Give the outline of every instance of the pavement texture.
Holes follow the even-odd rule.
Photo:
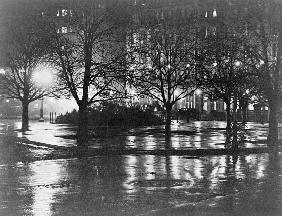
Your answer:
[[[20,124],[16,121],[3,121],[0,125],[0,215],[104,215],[227,215],[282,215],[282,153],[268,153],[221,155],[198,155],[132,154],[129,150],[150,151],[165,149],[167,142],[162,134],[163,127],[153,127],[139,128],[121,132],[113,136],[109,134],[103,137],[97,136],[90,141],[91,151],[110,150],[116,153],[120,150],[128,150],[128,154],[79,155],[72,150],[76,148],[76,141],[70,138],[75,134],[75,128],[68,125],[54,125],[47,123],[31,122],[31,131],[23,135],[18,131]],[[183,151],[194,150],[199,148],[207,150],[217,150],[224,147],[224,122],[192,122],[188,124],[174,122],[172,128],[174,132],[170,141],[170,145],[173,149]],[[242,147],[249,148],[265,147],[265,141],[267,133],[267,125],[262,125],[250,123],[247,128],[248,133],[244,134],[246,141]]]

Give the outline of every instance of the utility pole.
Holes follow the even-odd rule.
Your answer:
[[[40,114],[39,122],[44,122],[43,113],[43,97],[42,95],[41,101]]]

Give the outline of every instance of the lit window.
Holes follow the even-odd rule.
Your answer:
[[[213,12],[213,17],[217,17],[217,13],[215,8]]]
[[[208,106],[207,108],[208,105],[207,102],[204,102],[203,110],[206,111],[207,111]]]
[[[161,19],[164,19],[164,14],[162,10],[161,15]]]
[[[137,33],[133,33],[133,44],[137,44],[138,42],[138,34]]]
[[[216,35],[216,27],[213,27],[212,30],[212,34],[215,35]]]
[[[253,109],[254,111],[254,108],[253,104],[249,104],[251,105],[248,105],[248,110],[252,111]]]
[[[67,9],[62,9],[62,16],[67,16],[68,13]]]
[[[67,27],[61,27],[62,33],[67,33],[68,31],[67,32]]]

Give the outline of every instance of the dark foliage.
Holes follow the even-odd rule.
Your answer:
[[[162,119],[154,115],[153,109],[142,110],[139,106],[129,107],[112,103],[103,103],[101,106],[89,109],[89,124],[92,126],[101,127],[105,126],[112,127],[132,127],[150,125],[157,125],[163,123]],[[59,123],[66,123],[73,124],[77,125],[78,121],[78,113],[75,109],[71,112],[57,117],[56,122]]]
[[[209,113],[208,118],[208,120],[225,121],[226,119],[226,113],[224,112],[213,110]]]
[[[177,114],[178,114],[178,116],[179,118],[187,120],[188,123],[191,120],[199,120],[200,116],[200,114],[199,110],[192,108],[185,109],[187,108],[183,109],[180,109]]]

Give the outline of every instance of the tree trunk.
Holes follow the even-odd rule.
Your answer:
[[[166,117],[165,128],[165,132],[166,136],[170,136],[171,132],[171,124],[172,112],[171,114],[172,110],[172,106],[170,104],[166,106]]]
[[[277,147],[278,139],[278,112],[279,108],[278,104],[279,102],[277,101],[273,101],[275,102],[270,103],[269,110],[270,108],[269,121],[269,128],[268,139],[268,143],[269,147],[273,147],[271,148]]]
[[[237,149],[238,147],[238,135],[237,118],[237,109],[238,103],[237,96],[234,97],[233,108],[233,119],[232,136],[232,147],[233,149]]]
[[[85,106],[79,106],[79,115],[78,124],[77,139],[78,145],[82,147],[87,145],[88,141],[88,113],[87,106],[83,105]]]
[[[245,103],[242,107],[242,124],[245,125],[246,125],[247,121],[247,116],[248,112],[247,114],[248,110],[248,105],[245,105]]]
[[[29,103],[26,101],[22,101],[22,131],[24,132],[28,130],[29,128],[29,118],[28,109]]]
[[[225,104],[226,102],[226,120],[227,124],[226,129],[227,132],[231,130],[231,124],[232,120],[231,111],[231,105],[230,101],[226,101]]]

